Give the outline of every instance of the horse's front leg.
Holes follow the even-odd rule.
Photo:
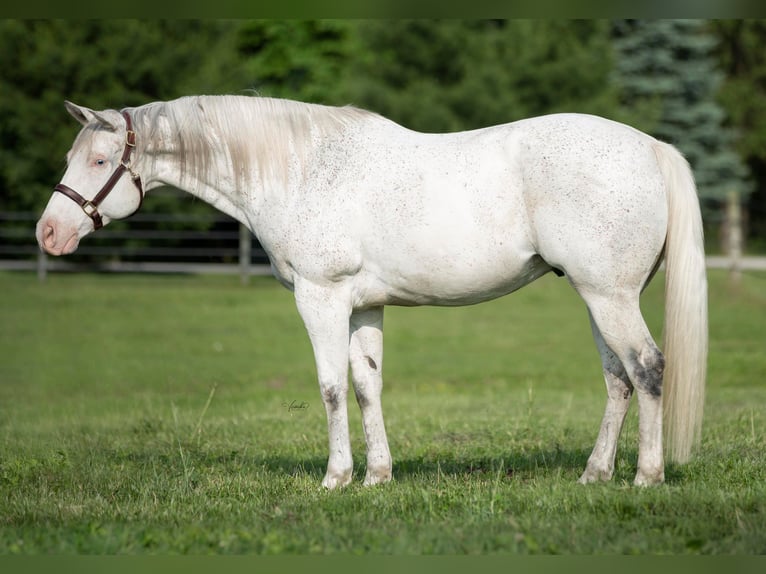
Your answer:
[[[327,413],[329,440],[329,455],[327,469],[322,485],[329,489],[343,487],[351,481],[353,467],[348,425],[347,402],[348,380],[350,299],[345,288],[333,284],[320,286],[307,281],[295,281],[295,297],[298,310],[304,322],[313,347],[321,395]]]
[[[352,379],[356,396],[361,412],[367,448],[367,467],[364,484],[369,485],[388,482],[392,477],[392,462],[386,434],[381,403],[383,348],[383,307],[352,313],[350,324],[351,329],[349,346]]]

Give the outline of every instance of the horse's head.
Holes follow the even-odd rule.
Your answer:
[[[130,166],[136,138],[129,113],[110,110],[98,112],[66,102],[66,110],[84,126],[80,132],[67,156],[67,170],[49,201],[37,225],[36,235],[40,247],[52,255],[70,254],[76,250],[81,238],[113,220],[128,217],[140,207],[143,195],[140,179]]]

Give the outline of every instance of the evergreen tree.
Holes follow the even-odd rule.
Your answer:
[[[720,210],[718,203],[732,190],[745,194],[747,171],[734,149],[733,132],[724,125],[724,111],[715,99],[722,79],[713,56],[715,40],[703,20],[661,20],[643,21],[631,20],[614,22],[614,43],[617,55],[614,78],[619,89],[623,111],[622,118],[660,139],[676,145],[686,156],[694,171],[700,196],[704,201],[703,208],[708,218],[712,217],[711,209]]]

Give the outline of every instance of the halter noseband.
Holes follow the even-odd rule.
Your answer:
[[[88,200],[71,188],[60,183],[53,190],[61,193],[77,203],[92,220],[94,224],[94,230],[97,230],[103,226],[102,218],[97,209],[112,190],[118,181],[126,171],[130,173],[133,182],[139,192],[139,204],[134,213],[141,207],[144,195],[140,175],[133,171],[130,161],[131,154],[136,145],[136,134],[133,130],[130,115],[125,111],[121,111],[122,115],[126,122],[126,137],[124,150],[119,164],[108,180],[92,200]]]

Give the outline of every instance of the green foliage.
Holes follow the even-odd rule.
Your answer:
[[[727,78],[721,88],[720,98],[732,123],[738,129],[740,136],[737,141],[737,146],[747,158],[757,158],[766,163],[766,116],[762,113],[766,106],[766,21],[762,20],[712,21],[711,28],[718,38],[716,52]]]
[[[614,482],[586,487],[575,483],[595,438],[606,397],[584,306],[566,282],[550,275],[509,297],[469,308],[387,308],[384,407],[394,460],[394,483],[363,489],[364,445],[358,408],[349,404],[356,481],[341,492],[324,492],[319,485],[327,457],[325,413],[319,397],[310,345],[289,292],[267,277],[243,288],[236,278],[54,275],[42,286],[29,274],[0,274],[0,526],[0,554],[172,554],[286,553],[465,554],[503,553],[754,554],[766,552],[766,452],[763,384],[766,373],[763,274],[745,275],[739,292],[728,290],[724,271],[710,273],[710,379],[702,449],[688,466],[668,466],[665,486],[643,490],[629,486],[636,469],[637,421],[634,405],[620,441]],[[657,336],[662,324],[662,276],[648,287],[642,302],[650,327]],[[290,412],[284,405],[293,400],[309,403],[307,410]]]
[[[262,96],[279,97],[317,103],[344,105],[339,93],[342,86],[342,78],[348,74],[348,64],[358,50],[354,24],[349,21],[317,20],[256,20],[242,23],[236,34],[236,48],[245,65],[248,75],[249,87]]]
[[[354,102],[379,112],[413,129],[424,131],[451,131],[482,127],[540,114],[564,110],[608,114],[613,107],[607,84],[611,62],[607,23],[599,21],[466,21],[398,20],[394,21],[367,21],[359,24],[359,34],[365,48],[353,63],[355,71],[349,90]]]
[[[748,203],[749,235],[751,240],[760,239],[762,248],[766,246],[766,152],[766,116],[763,112],[766,108],[766,20],[718,20],[711,23],[711,27],[718,39],[716,50],[721,67],[727,77],[721,88],[720,99],[738,136],[736,143],[739,151],[758,184]]]

